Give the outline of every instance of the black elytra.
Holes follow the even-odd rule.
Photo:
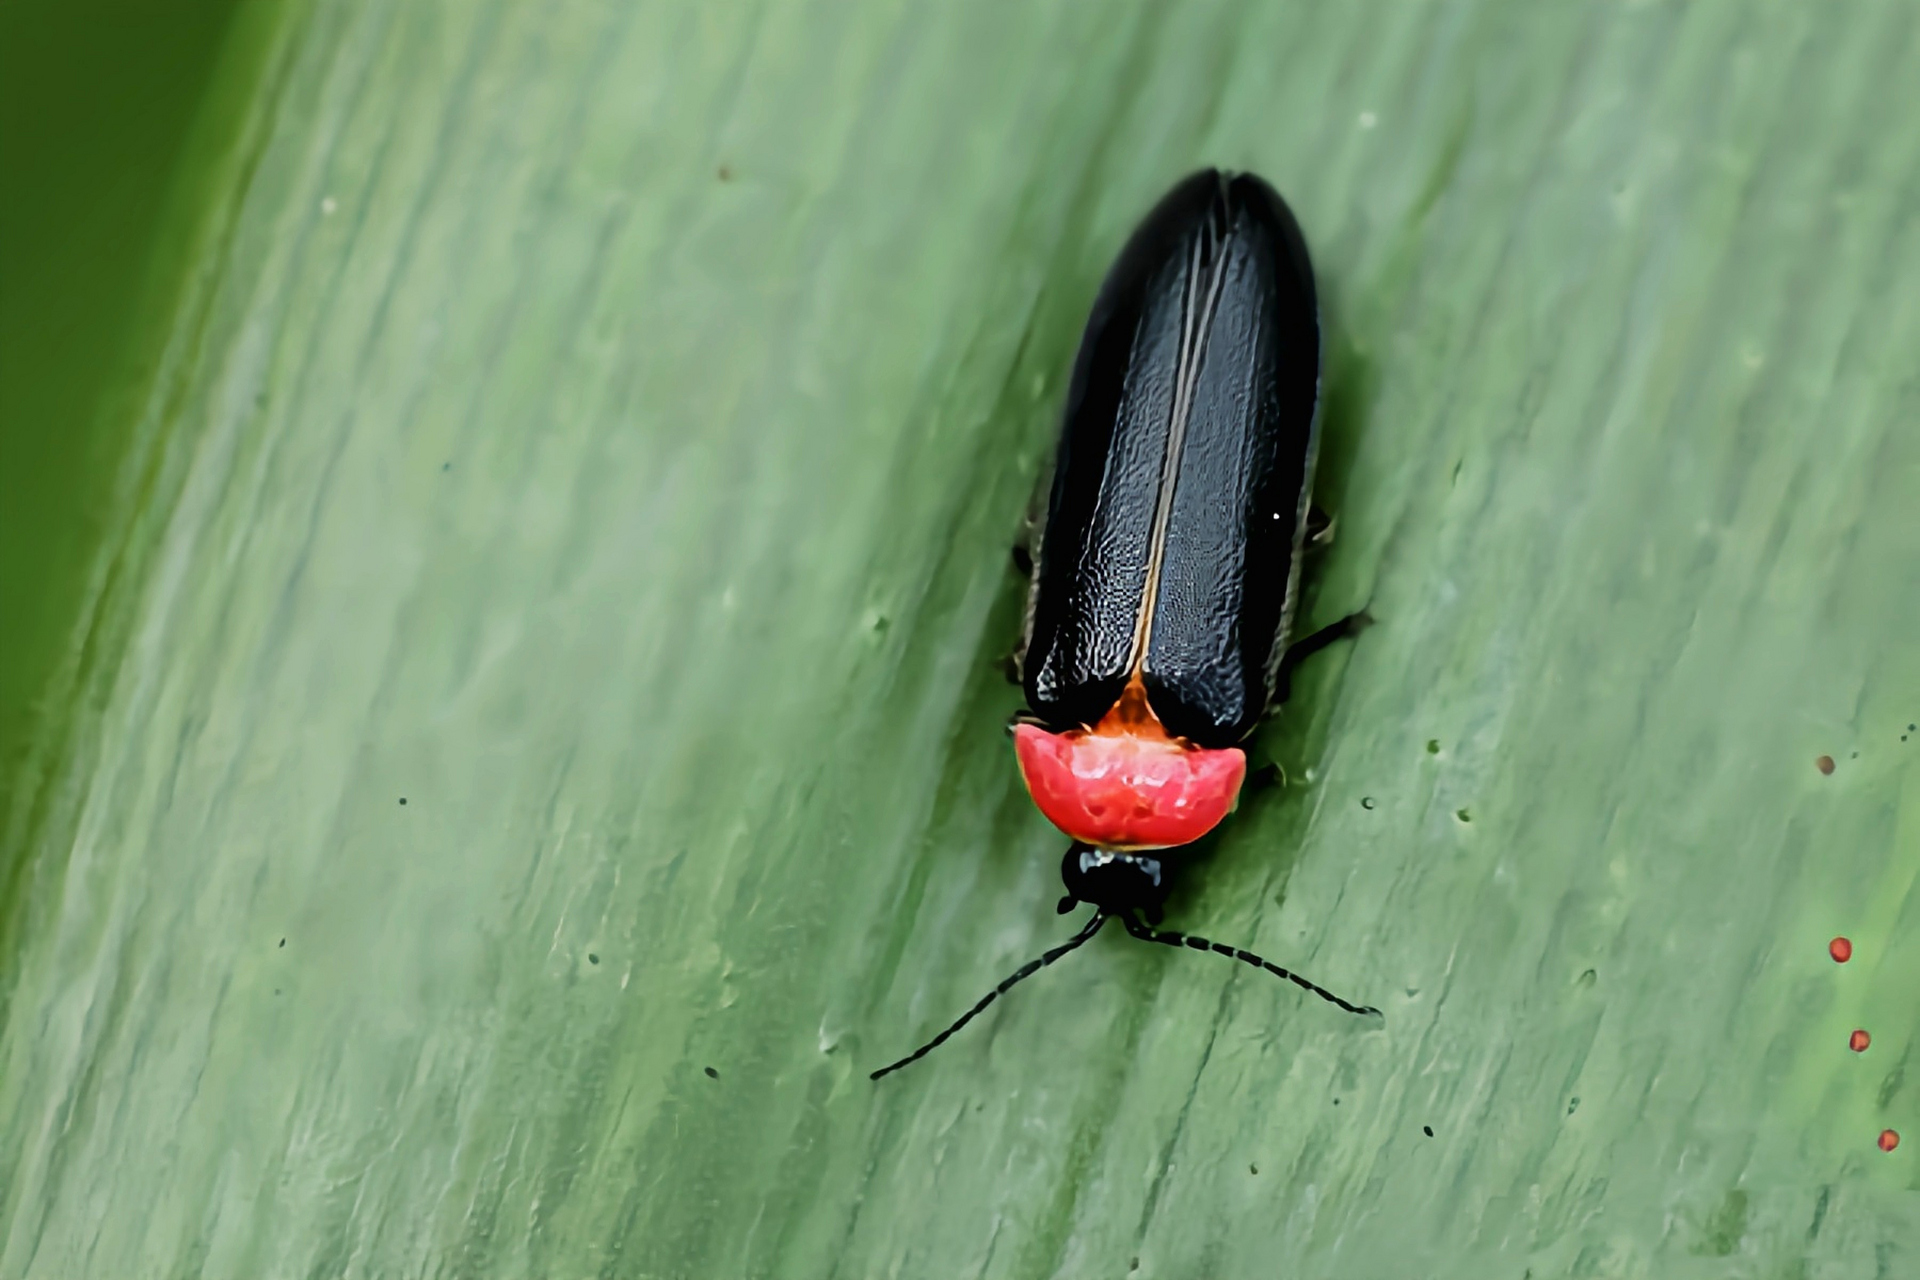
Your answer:
[[[1283,199],[1258,176],[1209,169],[1182,180],[1152,210],[1125,245],[1098,293],[1073,367],[1043,526],[1033,563],[1025,633],[1016,658],[1032,721],[1057,734],[1100,722],[1136,672],[1165,731],[1205,749],[1242,743],[1283,694],[1317,449],[1321,344],[1317,295],[1304,237]],[[876,1080],[929,1054],[1016,984],[1091,940],[1111,918],[1141,941],[1216,952],[1281,977],[1353,1014],[1376,1014],[1247,951],[1157,928],[1169,888],[1168,850],[1124,853],[1075,843],[1063,858],[1061,913],[1089,903],[1096,913],[1073,937],[1017,969],[924,1047],[871,1074]],[[1351,618],[1301,644],[1302,651],[1357,628]]]
[[[1022,683],[1035,718],[1054,733],[1095,723],[1115,702],[1138,664],[1152,707],[1169,733],[1205,748],[1233,747],[1250,733],[1268,709],[1293,610],[1318,434],[1320,335],[1314,278],[1301,232],[1283,200],[1259,177],[1203,171],[1178,184],[1154,209],[1126,245],[1098,294],[1074,367],[1034,578]]]

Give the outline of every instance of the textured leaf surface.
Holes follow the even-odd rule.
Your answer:
[[[294,10],[271,53],[146,422],[141,505],[127,514],[53,779],[16,813],[0,1105],[0,1276],[1893,1277],[1920,1253],[1915,993],[1920,987],[1920,518],[1920,119],[1902,82],[1920,56],[1913,6],[1583,5],[605,4],[329,4]],[[1059,844],[1021,792],[1001,725],[1017,698],[997,673],[1021,607],[1006,553],[1042,459],[1085,307],[1116,243],[1168,182],[1203,161],[1258,169],[1290,197],[1313,245],[1333,331],[1324,499],[1340,523],[1310,582],[1309,625],[1369,603],[1380,624],[1307,670],[1263,747],[1292,781],[1250,802],[1188,876],[1172,922],[1270,955],[1386,1012],[1364,1024],[1239,967],[1103,936],[908,1074],[866,1080],[1071,926],[1052,914]]]

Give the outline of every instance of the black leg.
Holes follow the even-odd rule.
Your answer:
[[[1023,579],[1031,580],[1034,568],[1031,549],[1028,541],[1024,538],[1011,546],[1010,555],[1012,565]],[[1017,650],[1001,659],[1000,667],[1008,683],[1018,685],[1022,683],[1021,652]]]
[[[1353,637],[1373,622],[1371,615],[1364,608],[1293,643],[1283,656],[1276,675],[1274,701],[1276,705],[1287,700],[1292,672],[1303,660],[1341,640]]]
[[[1286,783],[1285,770],[1276,762],[1269,762],[1248,772],[1243,784],[1243,794],[1250,797],[1260,795],[1276,786],[1284,787]]]
[[[1011,714],[1005,722],[1004,730],[1008,737],[1012,737],[1016,726],[1022,724],[1040,724],[1040,720],[1024,709]]]
[[[1331,543],[1335,529],[1336,518],[1316,504],[1310,504],[1305,529],[1307,547],[1318,548]]]

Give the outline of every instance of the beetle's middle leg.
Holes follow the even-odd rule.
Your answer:
[[[1369,612],[1364,608],[1294,642],[1286,651],[1277,669],[1273,702],[1276,706],[1286,701],[1290,692],[1290,682],[1293,671],[1303,660],[1339,641],[1356,636],[1374,621]]]

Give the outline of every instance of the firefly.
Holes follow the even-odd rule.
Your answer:
[[[1347,618],[1288,647],[1310,524],[1312,482],[1319,441],[1321,339],[1313,271],[1301,231],[1282,197],[1255,175],[1204,170],[1179,183],[1132,234],[1098,293],[1073,366],[1044,519],[1034,551],[1024,633],[1014,661],[1028,706],[1011,727],[1016,762],[1037,809],[1072,842],[1062,861],[1062,915],[1085,903],[1095,912],[1075,935],[1016,970],[929,1043],[871,1075],[877,1080],[936,1049],[1013,986],[1086,943],[1114,919],[1135,939],[1223,955],[1283,978],[1352,1014],[1378,1015],[1250,952],[1159,926],[1181,850],[1210,832],[1235,809],[1249,769],[1243,743],[1285,695],[1297,660],[1359,629],[1366,616]]]

